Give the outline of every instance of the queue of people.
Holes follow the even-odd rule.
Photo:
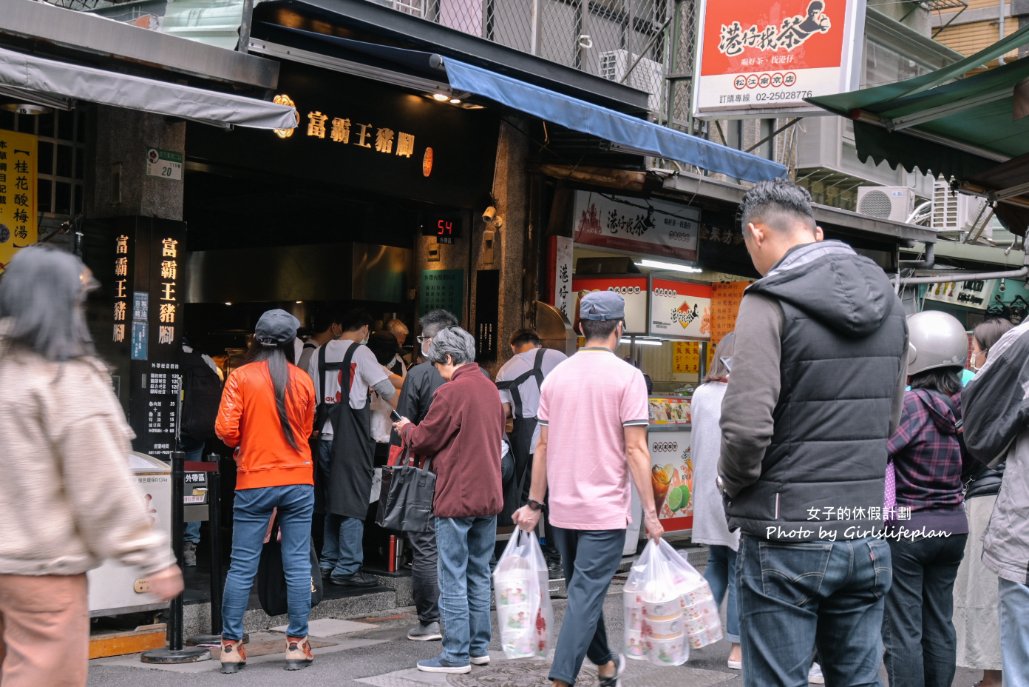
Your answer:
[[[1029,387],[1029,324],[986,321],[972,333],[971,380],[961,389],[969,339],[953,316],[931,311],[908,316],[882,269],[841,242],[824,240],[805,190],[780,179],[753,186],[740,204],[744,244],[761,278],[745,291],[734,332],[718,342],[712,371],[693,397],[694,541],[711,547],[705,576],[718,603],[727,596],[728,667],[741,671],[747,687],[877,684],[884,665],[890,686],[950,687],[958,665],[984,671],[980,687],[1029,686],[1029,435],[1025,389]],[[372,336],[372,319],[362,311],[322,318],[309,346],[297,343],[298,320],[281,309],[261,315],[245,358],[225,379],[213,431],[233,452],[236,468],[231,560],[222,605],[221,669],[230,674],[246,666],[242,620],[271,521],[278,523],[288,601],[285,668],[302,670],[315,660],[308,634],[313,574],[342,587],[373,588],[379,581],[363,570],[363,528],[371,501],[373,468],[405,451],[436,475],[432,531],[408,535],[418,624],[406,634],[411,641],[442,641],[439,655],[416,663],[423,672],[460,674],[489,663],[491,572],[499,514],[526,531],[544,530],[567,580],[568,600],[548,676],[554,687],[575,685],[584,661],[595,664],[600,687],[619,686],[627,666],[607,630],[602,605],[622,557],[633,484],[640,496],[646,537],[663,537],[650,476],[648,388],[642,372],[615,355],[624,331],[625,301],[605,290],[582,297],[577,320],[586,345],[571,357],[543,349],[535,331],[519,331],[496,385],[476,363],[475,339],[445,310],[422,316],[416,350],[426,361],[408,367],[401,354],[409,330],[396,320]],[[152,528],[122,459],[131,435],[86,331],[82,303],[95,282],[77,257],[31,247],[16,255],[0,284],[0,381],[26,391],[30,405],[0,394],[0,437],[8,480],[0,492],[0,507],[20,520],[0,547],[1,680],[4,685],[85,684],[87,628],[84,572],[107,556],[138,567],[159,599],[178,596],[183,585],[166,537]],[[319,570],[311,570],[314,512],[324,514]],[[38,648],[20,644],[12,627],[32,634],[58,663],[35,660]],[[506,422],[513,421],[509,476],[505,479]],[[64,453],[71,447],[92,457],[87,465]]]

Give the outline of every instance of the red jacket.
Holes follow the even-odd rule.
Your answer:
[[[405,425],[402,434],[405,443],[415,455],[432,457],[431,470],[437,474],[433,512],[438,517],[457,518],[491,516],[500,512],[503,504],[501,469],[501,444],[504,431],[505,417],[496,387],[473,362],[457,368],[451,380],[437,390],[427,415],[419,425]]]
[[[297,448],[290,446],[280,424],[272,383],[266,362],[247,364],[233,371],[227,380],[220,404],[215,426],[216,434],[228,447],[238,447],[235,457],[237,468],[236,490],[268,487],[313,484],[313,466],[309,439],[314,421],[315,396],[312,381],[306,373],[292,365],[288,365],[289,385],[286,395],[286,410]]]

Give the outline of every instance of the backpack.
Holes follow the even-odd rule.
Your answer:
[[[222,393],[222,383],[218,376],[208,365],[199,353],[184,353],[180,364],[183,378],[184,394],[182,409],[181,434],[196,440],[206,441],[215,439],[215,424]]]

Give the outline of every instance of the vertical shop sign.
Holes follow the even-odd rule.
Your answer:
[[[554,270],[553,301],[554,305],[565,317],[568,322],[574,322],[576,314],[568,312],[572,298],[573,241],[570,237],[555,236],[554,241]]]
[[[694,116],[781,116],[785,114],[825,114],[822,110],[805,102],[805,98],[842,92],[856,87],[861,65],[861,53],[865,11],[865,0],[780,0],[774,3],[754,3],[701,0],[699,11],[699,27],[693,105]]]
[[[33,135],[4,130],[0,130],[0,275],[19,249],[36,243],[38,234],[36,201],[38,138]]]
[[[484,363],[497,361],[498,349],[499,307],[497,294],[500,290],[500,275],[499,270],[481,270],[476,274],[475,309],[476,331],[476,345],[477,361]]]
[[[709,338],[711,334],[711,287],[706,284],[698,284],[666,279],[653,278],[651,282],[649,333],[654,336],[669,337]]]
[[[422,272],[419,298],[421,315],[425,314],[432,310],[443,309],[453,313],[460,321],[463,316],[464,288],[464,271],[459,268],[449,270],[427,270]]]
[[[126,341],[128,317],[128,302],[129,284],[131,272],[131,239],[127,233],[120,233],[114,238],[113,301],[113,318],[112,341],[120,344]],[[133,322],[136,318],[134,305],[133,312]]]

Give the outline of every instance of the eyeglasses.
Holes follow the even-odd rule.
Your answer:
[[[423,343],[427,341],[431,341],[433,337],[429,336],[418,335],[420,336],[416,336],[416,340],[417,340],[419,344]]]

